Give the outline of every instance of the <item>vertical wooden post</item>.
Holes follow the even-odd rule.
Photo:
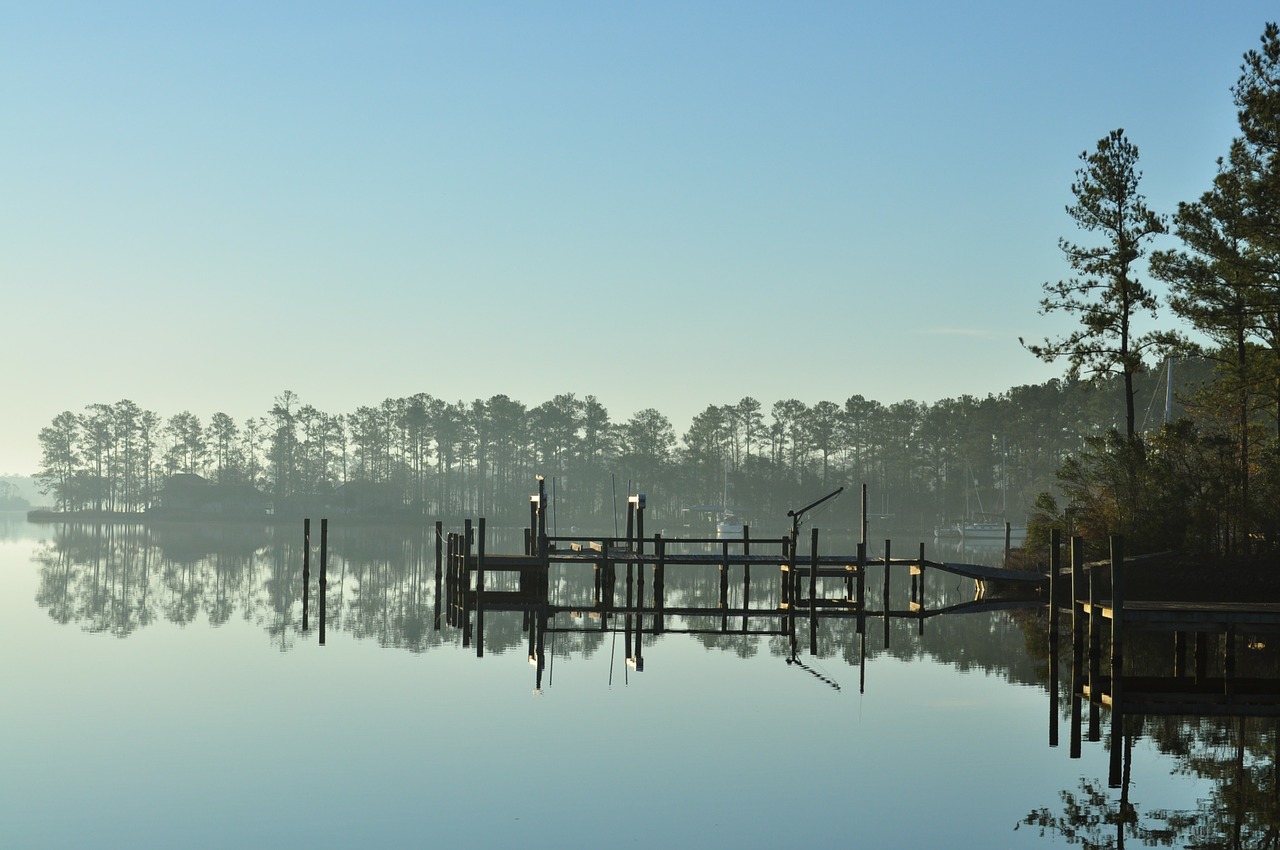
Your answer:
[[[635,515],[636,503],[628,496],[627,503],[627,517],[626,528],[627,550],[631,552],[634,548],[633,544],[635,527]]]
[[[1124,538],[1120,535],[1112,535],[1110,539],[1112,600],[1111,649],[1110,667],[1112,711],[1111,709],[1109,783],[1110,787],[1119,787],[1122,763],[1124,718],[1123,684],[1124,602]]]
[[[1112,610],[1111,647],[1111,668],[1113,700],[1123,671],[1124,573],[1124,539],[1122,535],[1112,535],[1110,540],[1111,558]]]
[[[1056,645],[1058,637],[1058,623],[1057,594],[1060,566],[1060,529],[1053,528],[1050,533],[1049,574],[1049,603],[1048,607],[1049,631],[1050,640]]]
[[[811,530],[811,537],[809,581],[808,595],[811,612],[815,609],[816,605],[817,592],[816,590],[818,574],[818,535],[819,531],[816,527]]]
[[[721,557],[719,565],[719,607],[725,610],[728,606],[728,580],[729,558],[729,541],[726,539],[721,541]]]
[[[435,537],[435,595],[434,630],[439,631],[441,627],[442,576],[443,534],[443,525],[441,521],[436,521],[434,525]]]
[[[319,644],[323,646],[326,641],[326,614],[327,580],[327,543],[328,525],[327,518],[321,518],[321,527],[320,569],[319,584]]]
[[[636,605],[637,613],[636,619],[635,652],[634,662],[636,671],[641,671],[643,667],[642,645],[644,616],[645,563],[642,559],[637,565],[637,601]],[[639,543],[643,548],[643,537]]]
[[[654,604],[655,608],[654,623],[654,634],[662,634],[665,628],[664,616],[665,602],[665,555],[666,541],[660,533],[655,535],[654,543],[656,560],[654,567]]]
[[[1008,566],[1008,562],[1011,548],[1011,525],[1007,520],[1004,524],[1004,565]]]
[[[883,604],[884,612],[883,632],[884,648],[888,650],[890,642],[890,607],[889,602],[890,594],[891,552],[891,541],[886,538],[884,548]]]
[[[1082,704],[1081,699],[1082,677],[1082,671],[1078,652],[1073,657],[1073,661],[1070,680],[1070,722],[1069,759],[1080,759],[1082,750]]]
[[[476,645],[477,657],[483,657],[484,647],[484,601],[485,579],[486,519],[482,516],[478,521],[477,560],[475,601],[476,615]]]
[[[1083,557],[1084,549],[1083,538],[1079,536],[1072,536],[1070,549],[1071,569],[1071,581],[1070,585],[1073,651],[1073,666],[1083,673],[1084,654],[1085,650],[1084,623],[1082,601],[1085,590],[1084,582]]]
[[[891,541],[887,539],[884,542],[884,554],[883,561],[884,565],[883,584],[883,604],[886,620],[888,619],[890,607],[889,603],[890,589],[890,585]]]
[[[1089,631],[1088,664],[1088,683],[1091,690],[1091,705],[1097,697],[1096,691],[1099,686],[1101,655],[1101,642],[1102,620],[1100,613],[1099,602],[1100,582],[1096,567],[1089,568],[1088,585],[1088,593],[1089,615],[1087,619]]]
[[[1049,683],[1048,694],[1049,716],[1049,747],[1057,747],[1059,742],[1059,714],[1057,706],[1057,699],[1059,692],[1059,636],[1056,629],[1050,628],[1048,645],[1049,651]],[[1051,620],[1055,612],[1051,606]]]
[[[464,648],[471,646],[472,629],[470,611],[474,598],[471,585],[471,547],[473,539],[472,519],[466,518],[464,522],[464,530],[461,541],[461,553],[459,559],[459,612],[462,619],[461,625],[463,629],[463,644]]]
[[[303,565],[302,614],[302,628],[305,633],[308,629],[310,572],[310,518],[304,518]]]
[[[538,485],[539,489],[538,498],[537,554],[542,563],[543,567],[547,566],[548,550],[547,523],[547,500],[545,488],[545,480],[539,480]]]
[[[601,560],[602,576],[603,602],[605,613],[602,617],[602,629],[609,618],[609,612],[614,605],[616,579],[613,562],[610,553],[616,541],[608,539],[602,542],[602,556]]]
[[[788,605],[787,614],[784,625],[784,631],[788,631],[792,639],[792,651],[794,655],[795,620],[796,608],[796,594],[795,575],[797,567],[796,544],[796,536],[794,531],[784,539],[784,550],[787,566],[783,588],[784,600]]]
[[[924,584],[925,580],[925,545],[922,541],[919,545],[919,552],[917,564],[917,568],[919,575],[919,593],[918,602],[919,606],[918,635],[924,636],[925,614]]]
[[[743,590],[742,603],[743,613],[742,632],[746,633],[748,629],[748,615],[750,595],[750,534],[749,525],[744,524],[743,529],[742,547],[744,560],[743,567]]]
[[[866,605],[865,600],[867,557],[866,542],[862,541],[857,544],[857,558],[856,595],[857,613],[856,630],[857,634],[865,636],[866,616]]]
[[[868,516],[867,493],[867,487],[866,483],[862,483],[861,487],[860,518],[860,542],[865,545],[868,541]]]
[[[810,617],[810,654],[814,656],[818,655],[817,644],[817,634],[819,625],[818,612],[818,604],[816,592],[817,578],[820,566],[819,551],[819,529],[816,527],[811,530],[810,573],[809,599]]]
[[[450,532],[447,536],[447,541],[445,567],[445,621],[450,627],[454,626],[454,578],[455,560],[454,556],[455,538],[455,532]]]
[[[643,498],[643,494],[638,494],[640,500],[637,505],[636,518],[637,552],[643,556],[645,543],[644,532],[644,519],[645,507]],[[642,558],[639,565],[643,566],[644,562]]]

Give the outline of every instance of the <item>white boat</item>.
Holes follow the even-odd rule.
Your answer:
[[[957,524],[938,526],[934,528],[934,535],[935,539],[958,539],[963,536],[962,525],[957,523]]]
[[[742,537],[744,530],[744,524],[741,519],[729,513],[725,513],[720,516],[716,523],[716,533],[718,537]]]
[[[985,540],[1004,540],[1006,532],[1006,524],[1001,522],[965,522],[959,526],[960,536],[966,539]],[[1027,531],[1025,526],[1009,526],[1009,534],[1011,541],[1020,541],[1025,539]]]

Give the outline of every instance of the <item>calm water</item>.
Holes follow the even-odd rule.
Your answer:
[[[1043,609],[943,615],[925,621],[890,620],[887,649],[882,618],[870,618],[861,637],[854,619],[822,621],[815,656],[802,620],[795,659],[784,635],[723,633],[720,618],[669,618],[666,625],[705,633],[644,635],[642,673],[624,663],[625,634],[588,616],[591,568],[566,566],[552,581],[553,601],[584,607],[555,617],[539,689],[520,612],[487,614],[483,659],[446,623],[435,629],[434,543],[377,530],[332,529],[326,646],[302,626],[301,534],[263,528],[34,526],[15,516],[0,522],[0,683],[0,844],[7,847],[460,846],[702,846],[1041,847],[1078,840],[1114,845],[1122,793],[1134,812],[1123,838],[1130,843],[1227,845],[1237,822],[1249,847],[1276,813],[1245,791],[1274,788],[1275,732],[1271,721],[1159,721],[1133,738],[1128,788],[1109,789],[1106,735],[1069,759],[1066,691],[1051,710]],[[667,601],[715,598],[719,583],[714,567],[667,576]],[[972,600],[973,583],[931,575],[929,606]],[[776,595],[776,572],[757,572],[753,605]],[[907,608],[905,577],[891,590],[891,609]],[[741,604],[740,569],[731,572],[730,607]],[[1048,746],[1052,712],[1060,717],[1061,745]],[[514,534],[489,549],[515,551]]]

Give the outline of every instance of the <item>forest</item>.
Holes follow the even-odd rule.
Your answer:
[[[668,522],[683,508],[730,503],[754,521],[784,521],[786,511],[836,487],[867,483],[873,510],[893,515],[912,528],[930,528],[939,521],[987,512],[1023,518],[1037,493],[1052,486],[1059,465],[1084,447],[1086,438],[1118,425],[1118,383],[1056,380],[980,399],[968,396],[927,404],[909,401],[886,405],[857,396],[807,405],[793,398],[774,402],[768,410],[754,398],[704,408],[680,437],[665,414],[648,408],[619,423],[594,397],[565,393],[532,407],[503,395],[448,403],[423,392],[338,414],[323,412],[284,391],[265,415],[240,422],[216,412],[206,422],[187,410],[164,417],[126,400],[60,413],[40,435],[43,459],[40,479],[62,511],[138,512],[154,507],[165,482],[173,475],[194,473],[222,485],[251,485],[271,497],[276,513],[296,515],[320,507],[345,483],[376,485],[391,496],[380,509],[430,517],[480,516],[523,519],[538,474],[554,488],[561,520],[595,527],[614,516],[615,495],[646,491],[649,515]],[[1163,420],[1163,371],[1142,376],[1154,399],[1153,428]],[[1189,387],[1210,371],[1201,360],[1176,366],[1179,386]]]
[[[1198,198],[1179,202],[1172,218],[1151,212],[1141,191],[1138,147],[1118,128],[1081,154],[1067,209],[1080,238],[1058,240],[1071,277],[1043,284],[1042,313],[1063,312],[1077,320],[1077,329],[1056,339],[1022,343],[1030,356],[1066,364],[1064,378],[988,396],[883,404],[854,393],[858,375],[840,376],[844,401],[782,399],[766,405],[751,397],[708,404],[681,435],[659,409],[644,409],[620,421],[592,395],[561,394],[532,406],[506,395],[452,402],[422,392],[343,412],[322,412],[285,390],[264,414],[238,422],[224,413],[152,412],[126,400],[62,412],[40,433],[42,486],[60,511],[139,512],[155,508],[166,483],[179,474],[264,494],[276,515],[328,508],[339,491],[363,494],[353,504],[388,516],[521,518],[536,474],[549,479],[561,523],[599,526],[614,517],[619,497],[645,491],[651,516],[666,523],[730,504],[756,523],[781,525],[786,511],[838,486],[867,484],[872,511],[892,517],[894,527],[918,529],[977,514],[1032,520],[1032,546],[1053,526],[1094,537],[1127,533],[1135,551],[1176,548],[1227,555],[1273,549],[1280,538],[1280,29],[1272,22],[1244,57],[1232,95],[1240,131],[1217,161],[1215,177]],[[1161,387],[1172,370],[1178,402],[1166,416]]]

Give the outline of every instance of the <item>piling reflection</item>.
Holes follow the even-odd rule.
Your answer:
[[[1068,703],[1070,758],[1081,759],[1084,741],[1103,744],[1108,754],[1108,790],[1086,780],[1061,792],[1062,813],[1043,808],[1029,814],[1022,823],[1085,845],[1123,847],[1127,839],[1145,846],[1270,847],[1280,842],[1280,760],[1276,759],[1280,725],[1280,657],[1264,638],[1280,630],[1280,611],[1264,604],[1142,602],[1125,599],[1123,542],[1114,540],[1111,564],[1083,565],[1079,538],[1071,542],[1071,586],[1052,596],[1048,626],[1049,744],[1058,747],[1061,697]],[[1193,810],[1156,809],[1144,814],[1130,799],[1135,742],[1144,739],[1179,762],[1179,771],[1214,782],[1214,791]],[[1064,694],[1059,674],[1064,664],[1070,670]],[[1059,641],[1064,619],[1070,632],[1070,641]]]

